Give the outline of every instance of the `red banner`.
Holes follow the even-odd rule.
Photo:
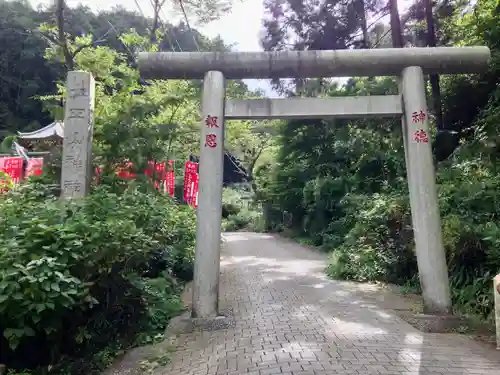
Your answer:
[[[175,193],[175,164],[174,160],[169,160],[168,163],[168,169],[165,174],[164,186],[165,192],[169,194],[170,196],[174,197]]]
[[[192,185],[191,198],[190,205],[194,207],[195,208],[197,208],[198,204],[198,198],[199,178],[199,174],[195,173],[197,174],[193,174],[193,180]]]
[[[159,162],[150,161],[149,163],[148,161],[148,166],[145,171],[144,174],[148,176],[152,176],[152,172],[154,168],[156,178],[162,178],[165,171],[166,164],[165,162],[157,163]]]
[[[155,177],[154,175],[155,180],[154,182],[156,190],[157,189],[159,189],[160,185],[159,181],[163,181],[165,177],[165,172],[166,164],[165,162],[157,163],[159,162],[150,161],[147,168],[144,173],[146,175],[151,177],[149,178],[153,178],[153,169],[155,172]]]
[[[23,177],[23,157],[2,157],[0,160],[0,171],[4,172],[9,176],[11,181],[18,185]],[[4,181],[5,183],[10,181]]]
[[[168,170],[167,167],[167,163],[163,162],[159,163],[159,162],[150,161],[144,172],[144,175],[149,176],[152,180],[153,176],[153,170],[155,171],[154,175],[155,181],[155,188],[160,189],[174,197],[175,191],[175,183],[174,164],[174,160],[168,160]],[[132,162],[128,162],[125,167],[120,169],[116,172],[119,177],[125,179],[131,179],[136,177],[136,174],[131,172],[133,164]]]
[[[193,184],[193,180],[195,175],[197,175],[198,164],[190,161],[185,162],[184,184],[184,201],[190,204],[192,198]]]
[[[26,176],[38,176],[42,175],[43,171],[42,170],[44,162],[44,158],[30,158],[27,163]]]
[[[95,180],[96,184],[100,184],[100,183],[101,168],[100,167],[96,167],[95,170]]]

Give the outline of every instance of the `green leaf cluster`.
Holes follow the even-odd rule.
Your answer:
[[[33,364],[55,365],[64,356],[75,356],[94,352],[123,337],[131,338],[147,326],[155,328],[165,324],[180,305],[173,277],[188,279],[192,276],[195,234],[195,214],[189,207],[179,205],[164,195],[142,191],[133,183],[119,195],[106,186],[100,186],[84,199],[66,200],[57,199],[48,191],[41,195],[42,185],[33,188],[29,184],[0,197],[0,314],[0,331],[10,347],[3,355],[13,360],[14,367],[28,367],[40,358],[36,355],[22,363],[15,362],[24,351],[42,343],[39,352],[46,356],[45,362]]]

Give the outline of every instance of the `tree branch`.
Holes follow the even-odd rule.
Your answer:
[[[252,159],[252,161],[251,161],[247,172],[252,178],[253,180],[253,170],[256,164],[262,153],[268,144],[269,143],[269,139],[270,138],[266,139],[261,143],[259,148],[257,152]]]
[[[109,33],[110,33],[111,29],[107,29],[109,30],[101,37],[97,40],[87,44],[79,46],[73,51],[72,56],[73,60],[76,56],[76,55],[86,48],[93,47],[105,42],[107,40],[106,37]]]
[[[39,34],[48,42],[56,45],[59,46],[59,40],[52,35],[49,34],[41,31],[38,31]]]

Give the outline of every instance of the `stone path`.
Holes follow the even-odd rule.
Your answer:
[[[153,372],[158,375],[275,375],[364,374],[368,375],[387,374],[447,374],[500,374],[500,353],[460,335],[450,334],[423,334],[396,316],[392,309],[405,308],[403,299],[376,287],[328,280],[324,275],[325,256],[283,239],[264,234],[246,233],[225,234],[227,240],[221,265],[221,308],[232,310],[237,321],[234,329],[212,332],[198,332],[179,336],[176,342],[176,350],[170,364]]]

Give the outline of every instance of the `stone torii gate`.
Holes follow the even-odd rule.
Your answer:
[[[321,51],[245,52],[186,52],[140,53],[139,66],[142,77],[150,79],[203,79],[199,200],[197,225],[192,318],[217,318],[219,290],[224,124],[225,119],[265,119],[387,117],[402,116],[405,155],[418,266],[425,308],[428,313],[448,314],[451,309],[451,302],[447,268],[443,244],[429,131],[429,118],[427,110],[424,74],[432,73],[447,74],[476,73],[486,69],[491,54],[487,47],[463,47],[459,48],[436,47],[428,48]],[[400,80],[400,95],[352,97],[230,100],[225,100],[225,79],[316,77],[343,77],[347,76],[397,76]]]

